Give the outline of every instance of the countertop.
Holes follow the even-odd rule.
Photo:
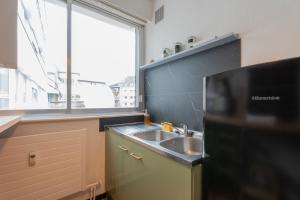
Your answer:
[[[134,124],[130,125],[123,125],[113,126],[109,127],[109,131],[113,133],[118,134],[124,138],[141,145],[151,150],[156,152],[161,155],[176,161],[182,164],[192,167],[196,165],[201,164],[204,157],[203,155],[192,156],[188,156],[172,151],[160,146],[158,142],[152,141],[148,141],[135,137],[134,134],[140,132],[145,132],[154,130],[158,130],[162,129],[158,126],[147,126],[143,124]],[[182,136],[177,136],[180,137],[184,137]]]
[[[139,115],[143,115],[143,113],[139,112],[114,112],[112,113],[90,113],[70,114],[58,113],[48,114],[35,114],[21,115],[23,114],[17,115],[10,115],[0,116],[0,134],[6,130],[20,122],[25,123],[37,122],[50,121],[59,121],[74,120],[95,119],[105,118],[112,117],[133,116]]]
[[[0,116],[0,134],[4,131],[13,126],[19,122],[21,120],[22,116],[18,115],[13,115],[15,116]]]

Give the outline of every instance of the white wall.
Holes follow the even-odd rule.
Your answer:
[[[16,0],[1,0],[0,3],[0,36],[0,65],[1,67],[5,66],[7,68],[16,68],[17,66],[17,13],[18,1]]]
[[[146,25],[146,60],[147,64],[152,58],[156,60],[161,57],[162,49],[166,47],[171,48],[175,42],[186,42],[186,38],[191,35],[199,36],[204,39],[217,35],[221,35],[232,32],[239,33],[242,39],[242,66],[258,63],[293,57],[300,56],[300,0],[201,0],[154,0],[154,11],[162,5],[165,5],[165,19],[156,25],[152,22]]]
[[[152,17],[153,3],[153,1],[151,0],[103,0],[107,2],[108,2],[121,9],[126,11],[131,14],[143,19],[147,21],[150,21]]]

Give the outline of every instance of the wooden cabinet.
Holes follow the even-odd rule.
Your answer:
[[[115,200],[166,200],[170,199],[175,200],[200,200],[201,190],[201,165],[198,165],[192,168],[165,157],[142,146],[128,140],[113,132],[108,132],[107,137],[107,187],[109,195]]]

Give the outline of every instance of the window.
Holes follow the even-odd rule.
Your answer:
[[[73,5],[72,14],[72,72],[77,74],[72,74],[72,96],[79,95],[79,99],[72,99],[72,108],[105,108],[128,107],[134,107],[134,104],[128,105],[123,103],[120,97],[122,90],[131,89],[135,92],[135,73],[136,65],[135,61],[136,41],[136,28],[100,14],[96,11],[77,5]],[[120,86],[116,91],[116,85]]]
[[[18,45],[18,67],[16,70],[12,69],[0,69],[0,97],[1,101],[0,105],[0,109],[37,109],[62,108],[66,108],[66,87],[64,83],[60,81],[59,72],[62,71],[66,72],[66,59],[67,41],[66,36],[67,30],[66,5],[57,0],[39,0],[33,1],[23,0],[19,0],[18,13],[18,31],[17,35]],[[55,100],[50,96],[58,96]]]
[[[87,4],[82,4],[74,0],[71,7],[67,6],[66,0],[39,0],[33,1],[19,0],[18,17],[18,66],[17,70],[0,68],[0,109],[30,110],[35,109],[63,109],[67,110],[89,108],[134,108],[137,104],[135,100],[137,95],[137,80],[136,73],[139,62],[139,50],[141,26],[132,22]],[[71,20],[67,17],[69,7],[71,10]],[[67,60],[68,50],[72,59]],[[123,96],[128,96],[126,101]]]

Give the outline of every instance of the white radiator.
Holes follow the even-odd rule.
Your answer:
[[[86,167],[85,156],[86,158],[86,129],[51,133],[36,135],[17,137],[13,137],[5,139],[0,139],[0,200],[54,200],[86,189],[85,177]]]

